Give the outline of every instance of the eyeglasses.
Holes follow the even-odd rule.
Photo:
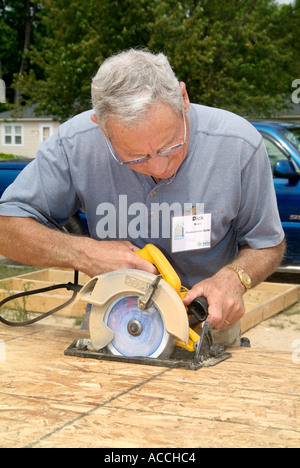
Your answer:
[[[185,144],[187,139],[186,128],[186,123],[184,115],[183,114],[184,132],[184,138],[183,142],[166,149],[159,152],[152,156],[149,155],[135,159],[132,159],[128,161],[123,161],[114,151],[108,138],[105,138],[108,148],[111,154],[114,159],[119,165],[123,165],[126,166],[140,164],[159,156],[167,156],[176,152],[180,150]]]

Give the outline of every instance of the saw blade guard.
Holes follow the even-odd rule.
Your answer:
[[[156,279],[155,275],[141,270],[130,269],[126,270],[119,270],[100,275],[90,280],[82,289],[79,294],[79,299],[93,305],[91,313],[89,328],[92,345],[95,350],[103,349],[109,345],[113,340],[115,334],[108,325],[107,312],[112,310],[115,305],[122,300],[126,301],[125,297],[134,297],[137,299],[144,296],[146,292]],[[154,321],[158,324],[160,316],[167,333],[182,341],[187,345],[189,340],[189,325],[187,313],[181,298],[171,285],[163,279],[161,279],[155,292],[152,299],[152,310]],[[113,309],[112,314],[118,314]],[[152,333],[156,333],[155,328]],[[165,337],[162,341],[164,344]]]

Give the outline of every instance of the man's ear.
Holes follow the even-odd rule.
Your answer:
[[[184,107],[185,113],[189,113],[188,112],[190,108],[190,101],[187,90],[186,91],[186,86],[184,82],[180,82],[180,86],[183,99],[184,103]]]
[[[97,119],[95,114],[92,114],[91,116],[91,120],[96,124],[99,126],[99,123]]]
[[[91,120],[96,124],[98,125],[104,137],[106,137],[105,133],[97,119],[95,114],[92,114],[91,116]]]

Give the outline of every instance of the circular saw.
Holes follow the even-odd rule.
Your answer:
[[[187,309],[182,302],[188,289],[182,287],[180,279],[171,265],[159,249],[151,243],[135,253],[154,264],[159,272],[159,276],[140,270],[129,269],[113,271],[96,277],[90,280],[80,291],[76,303],[79,299],[91,305],[89,324],[90,339],[75,341],[64,354],[92,358],[124,361],[138,363],[196,369],[203,366],[213,365],[229,357],[230,353],[225,353],[223,347],[214,345],[210,326],[206,321],[208,313],[208,304],[204,298],[193,301]]]

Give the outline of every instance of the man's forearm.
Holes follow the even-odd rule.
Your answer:
[[[283,242],[277,246],[269,248],[255,250],[247,246],[242,248],[233,263],[245,270],[249,275],[251,279],[253,287],[263,281],[275,271],[277,267],[281,262],[283,258],[285,250],[285,241],[281,241]]]
[[[157,275],[156,268],[149,262],[143,259],[134,253],[137,248],[128,241],[99,241],[86,237],[70,235],[47,227],[30,218],[0,217],[0,254],[18,262],[25,264],[43,267],[53,267],[72,268],[83,272],[92,277],[104,273],[120,269],[141,269]]]
[[[44,266],[73,267],[74,258],[75,252],[72,251],[70,244],[71,237],[57,230],[49,228],[32,219],[28,218],[0,217],[0,253],[5,256],[15,261],[25,264],[37,266]]]

